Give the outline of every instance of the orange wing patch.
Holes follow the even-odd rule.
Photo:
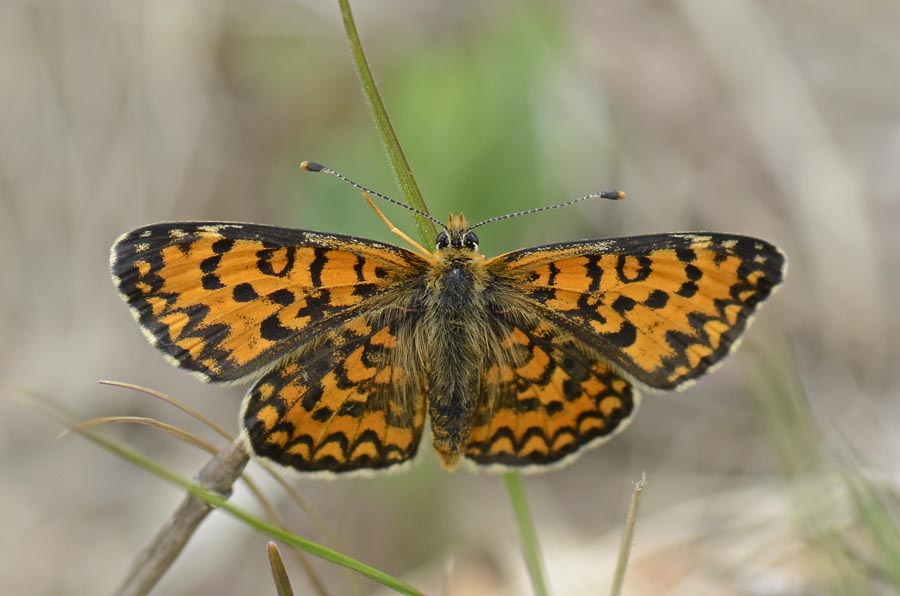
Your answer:
[[[210,381],[234,381],[266,368],[321,332],[333,328],[354,315],[355,308],[426,264],[421,258],[401,248],[370,241],[250,224],[202,224],[180,223],[156,225],[138,229],[120,238],[112,248],[111,265],[116,283],[151,342],[181,367],[194,371]]]
[[[425,419],[425,404],[422,382],[405,369],[396,351],[395,330],[389,324],[375,330],[360,317],[330,333],[321,345],[305,354],[302,360],[290,361],[262,377],[245,398],[242,417],[247,441],[255,454],[301,472],[340,473],[389,468],[410,460],[417,452]]]
[[[777,248],[758,239],[711,233],[707,234],[670,234],[565,244],[513,252],[492,260],[488,267],[517,276],[516,281],[531,299],[539,302],[550,319],[598,351],[604,357],[644,384],[661,389],[673,389],[705,373],[712,365],[724,358],[747,326],[755,309],[783,279],[784,256]]]
[[[488,368],[483,377],[481,398],[465,457],[474,464],[518,467],[540,466],[562,462],[583,448],[599,444],[624,427],[636,408],[639,398],[629,383],[591,355],[586,348],[550,324],[542,321],[526,331],[519,326],[511,327],[501,343],[503,361]]]

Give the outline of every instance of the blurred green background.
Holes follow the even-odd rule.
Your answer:
[[[629,431],[565,469],[525,479],[555,594],[606,594],[633,481],[648,475],[625,594],[889,594],[900,588],[900,535],[897,531],[898,315],[900,234],[900,6],[895,2],[701,0],[609,2],[371,0],[354,3],[358,26],[383,97],[429,207],[438,218],[462,210],[472,221],[618,187],[630,194],[624,203],[594,202],[481,228],[481,249],[488,255],[544,242],[681,230],[716,230],[760,236],[783,247],[792,263],[786,285],[762,311],[741,349],[720,371],[678,395],[648,395]],[[207,387],[165,363],[141,335],[108,279],[108,247],[119,234],[152,221],[190,219],[251,221],[395,240],[351,188],[330,177],[305,175],[296,166],[304,158],[319,161],[374,189],[400,198],[350,60],[336,2],[10,0],[0,3],[0,250],[7,255],[0,266],[0,372],[5,396],[24,388],[54,397],[82,416],[149,415],[209,436],[196,422],[148,397],[95,384],[101,377],[145,385],[174,395],[235,431],[242,388]],[[10,400],[1,400],[0,413],[0,591],[9,594],[110,594],[132,560],[182,498],[178,490],[74,435],[57,440],[60,426]],[[430,594],[527,595],[529,587],[509,502],[499,477],[444,473],[430,452],[408,474],[372,480],[294,481],[322,514],[348,554],[402,578]],[[158,594],[273,594],[262,538],[224,515],[212,515],[158,588]],[[148,427],[121,425],[104,431],[190,476],[208,457]],[[333,594],[348,593],[346,575],[329,564],[312,561]],[[283,510],[295,532],[320,540],[306,516],[285,502]],[[308,592],[301,569],[288,566],[298,594]],[[413,222],[402,210],[385,210],[411,234]],[[272,498],[283,501],[283,491],[258,474]],[[254,509],[252,498],[239,487],[235,501]],[[358,580],[366,593],[382,593],[373,583]]]

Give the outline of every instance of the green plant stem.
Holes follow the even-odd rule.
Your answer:
[[[348,0],[338,0],[349,45],[363,91],[380,134],[396,179],[409,205],[428,214],[428,210],[393,127],[379,93],[360,41]],[[433,223],[424,217],[414,214],[419,235],[426,246],[434,246],[436,233]]]
[[[519,473],[511,472],[503,475],[508,494],[514,511],[521,538],[524,558],[529,574],[534,592],[536,596],[548,596],[549,592],[544,575],[542,558],[538,538],[533,523],[528,503]]]
[[[610,592],[610,596],[619,596],[622,590],[636,524],[638,507],[641,494],[646,485],[646,475],[642,474],[641,480],[636,483],[632,495],[620,546],[617,563],[612,585]]]
[[[361,84],[396,177],[409,205],[427,213],[429,212],[411,170],[379,93],[364,53],[348,0],[338,0],[340,7],[347,37]],[[518,473],[507,473],[504,478],[516,518],[523,544],[524,555],[536,596],[548,596],[549,592],[544,577],[538,539],[532,521],[527,500]],[[417,228],[421,239],[426,246],[433,246],[437,237],[433,223],[426,218],[416,215]]]

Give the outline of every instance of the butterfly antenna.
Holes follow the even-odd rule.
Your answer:
[[[520,216],[559,208],[568,206],[590,199],[600,198],[610,200],[621,200],[626,198],[626,193],[622,191],[605,191],[598,193],[594,193],[554,205],[540,207],[489,218],[469,227],[469,231],[488,223]]]
[[[367,194],[380,198],[388,202],[399,206],[428,219],[435,223],[443,229],[447,226],[431,215],[380,193],[371,190],[357,183],[338,172],[318,163],[310,161],[304,161],[300,164],[300,168],[309,172],[322,172],[333,175]]]

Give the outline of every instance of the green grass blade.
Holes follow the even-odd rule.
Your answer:
[[[844,457],[842,475],[845,484],[849,487],[859,523],[868,533],[874,546],[875,566],[881,579],[900,593],[900,519],[896,497],[880,483],[865,472],[866,466],[862,459],[855,456]]]
[[[397,181],[409,205],[424,212],[429,212],[411,170],[381,98],[361,44],[348,0],[338,0],[348,41],[364,94],[386,150]],[[421,216],[414,214],[420,238],[427,247],[435,245],[436,233],[433,222]]]
[[[520,535],[525,560],[535,595],[540,596],[548,596],[549,592],[543,570],[543,563],[539,543],[522,483],[520,475],[514,471],[503,475],[508,494],[514,511]]]
[[[757,351],[749,386],[758,408],[763,430],[779,461],[792,507],[792,517],[799,536],[806,544],[811,559],[820,563],[822,571],[816,575],[817,593],[843,596],[872,593],[870,580],[863,574],[846,540],[848,529],[840,504],[843,499],[834,481],[834,461],[829,457],[825,437],[816,420],[789,341],[785,340],[768,343],[765,351]]]

